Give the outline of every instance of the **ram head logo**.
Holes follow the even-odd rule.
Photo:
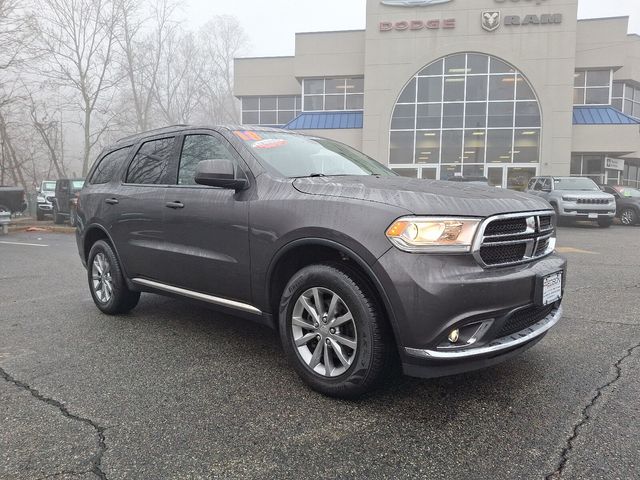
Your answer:
[[[499,28],[501,21],[501,13],[498,11],[486,11],[482,13],[482,27],[487,31],[492,32]]]
[[[454,0],[382,0],[381,3],[385,5],[391,6],[410,7],[427,6],[448,3]]]

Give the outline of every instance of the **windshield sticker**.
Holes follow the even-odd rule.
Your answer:
[[[251,131],[234,131],[233,133],[238,137],[243,140],[246,141],[258,141],[262,140],[262,137],[255,132]]]
[[[253,144],[253,148],[260,149],[269,149],[278,148],[286,145],[287,141],[283,139],[264,139],[266,140],[259,141]]]

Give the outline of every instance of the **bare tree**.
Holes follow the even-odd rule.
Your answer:
[[[151,117],[153,113],[153,106],[160,67],[166,53],[167,43],[176,33],[178,24],[173,18],[177,9],[177,4],[169,0],[156,0],[151,6],[151,16],[146,18],[142,16],[143,3],[139,0],[120,0],[121,36],[117,39],[123,52],[122,61],[122,66],[127,78],[130,92],[135,110],[136,130],[141,131],[149,129],[152,124]]]
[[[190,122],[200,102],[202,74],[202,63],[200,53],[193,34],[189,32],[185,33],[178,31],[167,39],[167,46],[160,65],[160,72],[154,94],[156,104],[165,122],[169,124],[186,123]]]
[[[40,0],[39,4],[42,8],[36,21],[37,29],[46,61],[51,61],[53,65],[41,65],[42,73],[57,82],[62,87],[70,88],[76,92],[76,102],[82,115],[83,143],[82,174],[86,175],[92,150],[108,127],[109,118],[98,127],[94,125],[94,114],[100,111],[109,113],[109,109],[102,106],[98,102],[111,99],[108,93],[121,78],[112,76],[114,49],[117,35],[118,13],[117,5],[114,0]]]
[[[203,52],[203,77],[201,85],[204,90],[203,103],[209,121],[228,123],[239,123],[239,105],[233,94],[233,70],[234,58],[241,54],[247,48],[248,40],[246,34],[236,18],[229,16],[217,16],[205,24],[200,31],[200,40]]]
[[[64,161],[64,146],[63,131],[60,110],[50,113],[49,107],[46,102],[35,100],[33,94],[25,88],[27,95],[29,115],[34,129],[37,134],[40,138],[47,152],[49,161],[49,173],[54,169],[59,179],[67,176]]]

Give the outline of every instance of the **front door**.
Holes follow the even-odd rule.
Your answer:
[[[249,244],[249,191],[238,192],[226,189],[197,185],[193,181],[197,164],[202,160],[227,159],[234,161],[239,171],[244,171],[241,160],[231,145],[221,136],[210,131],[197,134],[187,134],[180,140],[181,148],[177,182],[167,189],[164,211],[164,226],[167,244],[165,250],[166,282],[174,286],[229,299],[251,302]]]

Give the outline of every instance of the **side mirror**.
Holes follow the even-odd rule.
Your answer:
[[[214,159],[210,160],[205,160],[198,163],[194,179],[196,183],[202,185],[222,188],[226,189],[241,190],[248,188],[249,184],[245,178],[241,178],[237,176],[234,162],[226,159]]]

